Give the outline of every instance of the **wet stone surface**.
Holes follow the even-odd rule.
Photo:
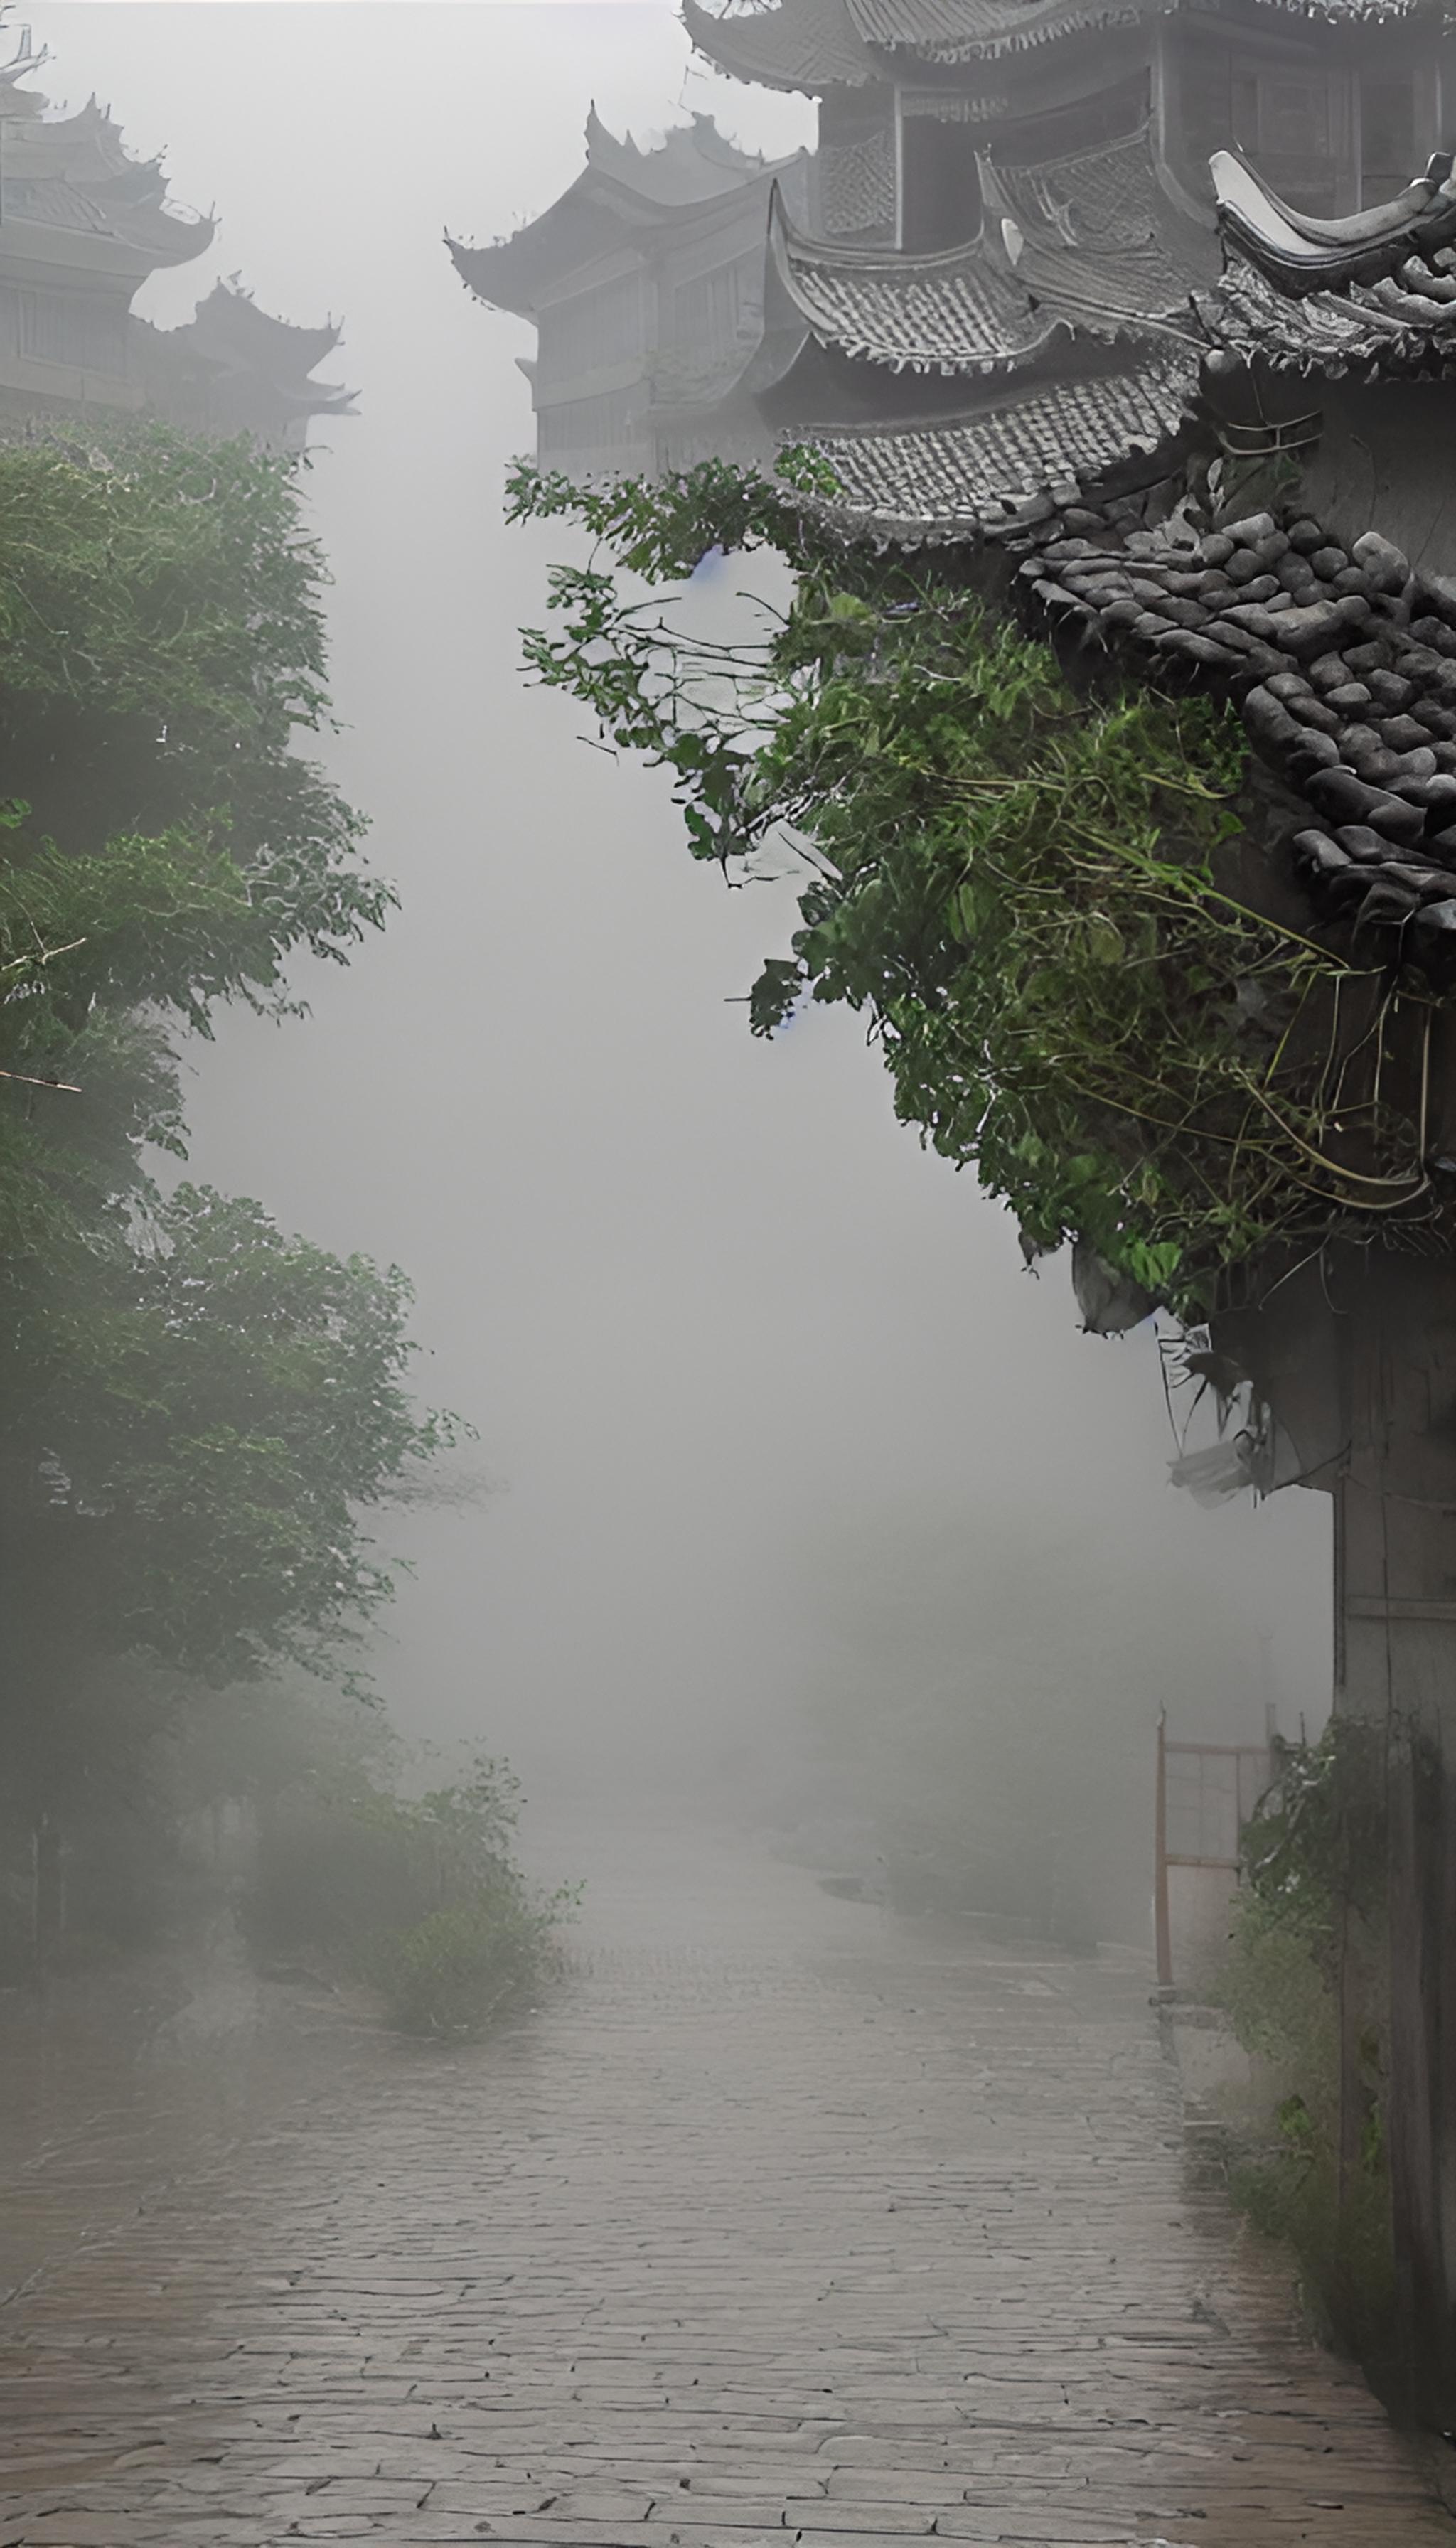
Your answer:
[[[911,2538],[1218,2548],[1300,2541],[1376,2548],[1453,2537],[1453,2524],[1355,2375],[1301,2340],[1284,2278],[1237,2233],[1217,2187],[1192,2165],[1140,1960],[1071,1961],[896,1921],[726,1841],[628,1830],[605,1848],[563,1833],[556,1863],[590,1881],[568,1980],[537,2015],[469,2052],[398,2047],[307,1991],[261,1993],[236,1972],[168,2011],[113,2009],[80,2051],[70,2015],[3,2014],[6,2149],[0,2212],[0,2542],[59,2548],[253,2548],[294,2540],[735,2548],[788,2532],[819,2548]]]

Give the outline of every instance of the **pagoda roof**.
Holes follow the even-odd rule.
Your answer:
[[[1396,271],[1336,289],[1288,289],[1227,238],[1224,271],[1194,286],[1178,322],[1129,316],[1115,363],[1066,337],[1054,356],[1061,378],[1016,370],[960,414],[911,423],[835,424],[811,429],[840,481],[840,493],[824,500],[825,510],[848,530],[897,542],[963,540],[1063,505],[1178,437],[1225,378],[1246,376],[1251,368],[1310,382],[1353,375],[1366,382],[1456,377],[1456,240],[1404,256]],[[1409,235],[1412,189],[1390,206],[1371,209],[1359,243]],[[1421,198],[1428,211],[1427,241],[1446,221],[1437,178]],[[1068,262],[1084,282],[1093,260],[1065,250]]]
[[[862,360],[920,371],[987,373],[1014,368],[1044,346],[1062,323],[1056,314],[1040,311],[1006,259],[983,233],[962,246],[926,255],[906,255],[891,249],[866,249],[807,239],[792,228],[775,194],[769,246],[774,274],[792,307],[818,341]]]
[[[819,343],[858,360],[947,375],[1011,372],[1040,357],[1057,334],[1110,339],[1145,335],[1149,321],[1187,322],[1192,294],[1216,281],[1221,257],[1212,220],[1177,190],[1168,188],[1146,128],[1121,141],[1031,168],[1004,170],[985,158],[980,161],[984,215],[978,235],[958,247],[921,255],[808,239],[793,228],[775,192],[771,211],[771,272],[779,293]]]
[[[152,372],[168,382],[189,384],[192,389],[221,391],[240,412],[264,407],[270,418],[284,420],[350,411],[355,393],[340,386],[312,379],[313,366],[337,346],[340,331],[334,325],[311,329],[294,325],[263,313],[235,280],[218,284],[198,305],[191,321],[163,330],[144,322],[144,347]]]
[[[648,232],[737,215],[757,189],[766,203],[771,183],[804,161],[802,151],[772,162],[742,152],[702,115],[674,130],[650,150],[610,135],[592,109],[587,126],[587,162],[582,172],[546,212],[505,239],[478,248],[447,237],[446,244],[461,278],[480,301],[534,318],[540,298],[572,273]]]
[[[848,0],[776,0],[773,6],[711,10],[700,0],[682,0],[682,19],[693,46],[724,73],[753,84],[811,94],[837,86],[861,86],[880,82],[885,75],[883,66],[854,25]]]
[[[727,6],[709,9],[704,0],[682,0],[682,17],[694,47],[728,76],[761,85],[815,94],[836,86],[863,86],[903,75],[907,62],[946,67],[1030,51],[1064,38],[1154,18],[1179,5],[1179,0],[727,0]],[[1257,12],[1335,24],[1382,22],[1434,11],[1433,0],[1256,0]]]
[[[1094,378],[1070,343],[1058,349],[1062,378],[1008,377],[949,416],[816,429],[810,437],[834,473],[831,488],[795,499],[844,536],[901,548],[992,542],[1015,564],[1028,610],[1066,644],[1094,646],[1144,679],[1207,690],[1237,709],[1250,744],[1284,788],[1285,841],[1260,845],[1261,870],[1290,911],[1306,896],[1318,922],[1380,931],[1393,961],[1414,961],[1443,989],[1456,985],[1456,590],[1374,529],[1351,541],[1321,518],[1316,475],[1262,511],[1240,513],[1239,481],[1214,478],[1216,454],[1299,452],[1320,437],[1320,382],[1456,381],[1456,239],[1448,233],[1440,167],[1357,224],[1322,224],[1314,244],[1347,251],[1338,290],[1288,264],[1292,239],[1253,223],[1265,261],[1245,253],[1225,220],[1226,271],[1192,297],[1187,334],[1126,342]],[[1395,670],[1406,710],[1393,715],[1371,663]]]
[[[159,159],[139,160],[128,153],[121,129],[94,97],[75,115],[48,118],[44,97],[14,85],[48,56],[30,52],[25,38],[14,60],[0,67],[0,115],[4,118],[3,210],[5,222],[36,229],[82,233],[113,243],[107,266],[133,268],[137,281],[155,268],[187,262],[204,252],[215,236],[216,223],[167,204],[165,173]],[[18,253],[30,243],[19,239]]]
[[[263,312],[235,276],[225,282],[220,281],[198,305],[191,325],[197,343],[211,353],[239,356],[251,367],[278,382],[303,380],[339,345],[341,330],[334,322],[311,329]]]
[[[849,533],[909,545],[972,540],[984,532],[1068,502],[1132,458],[1173,448],[1197,410],[1200,373],[1199,348],[1169,343],[1150,349],[1116,375],[1030,385],[1018,383],[972,412],[923,427],[816,432],[813,438],[838,479],[838,493],[820,500],[824,511]]]
[[[659,141],[644,149],[630,134],[618,139],[601,121],[592,105],[586,128],[588,165],[653,203],[676,208],[714,199],[760,176],[766,164],[762,155],[748,153],[719,132],[711,116],[694,112],[687,124],[669,129]]]
[[[957,63],[1028,50],[1068,34],[1133,23],[1147,13],[1143,0],[845,0],[856,25],[866,41],[893,57],[907,55],[926,63]]]

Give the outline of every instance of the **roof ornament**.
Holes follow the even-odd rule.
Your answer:
[[[16,52],[9,61],[0,65],[0,86],[12,86],[27,74],[40,68],[52,58],[47,45],[43,45],[39,51],[33,50],[33,30],[27,23],[20,31]],[[9,10],[0,10],[0,27],[8,20]]]
[[[1001,239],[1008,261],[1014,269],[1019,264],[1026,247],[1025,235],[1018,223],[1009,216],[1003,216],[1000,225]]]
[[[1341,219],[1321,220],[1299,212],[1273,193],[1239,151],[1220,150],[1210,160],[1221,229],[1280,290],[1294,297],[1378,282],[1394,274],[1413,252],[1426,256],[1456,241],[1456,179],[1451,152],[1434,153],[1423,172],[1391,201]]]

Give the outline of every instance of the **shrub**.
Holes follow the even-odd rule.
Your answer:
[[[519,1890],[500,1887],[432,1913],[413,1926],[377,1938],[369,1961],[371,1979],[380,1991],[390,2022],[403,2032],[441,2039],[475,2036],[525,1994],[539,1978],[550,1949],[554,1906],[533,1909]]]
[[[1361,2360],[1377,2383],[1394,2347],[1396,2292],[1383,2111],[1383,1785],[1372,1774],[1370,1729],[1336,1718],[1319,1744],[1284,1747],[1279,1779],[1243,1834],[1244,1881],[1236,1904],[1228,1957],[1215,1995],[1259,2067],[1260,2103],[1252,2135],[1229,2168],[1233,2199],[1257,2228],[1294,2251],[1308,2314],[1320,2337]],[[1340,1990],[1362,2012],[1355,2040],[1342,2048]]]
[[[272,1797],[264,1813],[257,1871],[243,1915],[249,1942],[261,1959],[307,1956],[378,1990],[391,2022],[409,2033],[448,2038],[478,2033],[539,1978],[550,1962],[554,1930],[573,1900],[568,1889],[540,1899],[515,1865],[511,1853],[518,1810],[518,1786],[505,1765],[479,1754],[469,1758],[458,1780],[410,1798],[387,1783],[383,1769],[344,1746]]]

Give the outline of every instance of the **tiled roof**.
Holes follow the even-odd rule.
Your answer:
[[[689,124],[670,128],[659,144],[643,150],[629,135],[619,138],[602,124],[593,107],[589,114],[586,133],[588,165],[649,201],[676,208],[713,200],[752,181],[762,173],[766,162],[739,149],[727,136],[719,133],[710,116],[694,114]]]
[[[921,59],[953,61],[1026,49],[1086,29],[1161,13],[1147,0],[847,0],[857,31],[871,45],[887,52],[910,53]],[[1339,23],[1399,18],[1412,13],[1423,0],[1266,0],[1277,13]]]
[[[1047,343],[1063,322],[1055,316],[1036,312],[1026,287],[981,239],[959,249],[912,258],[894,250],[861,249],[806,240],[793,231],[776,201],[771,223],[771,250],[777,274],[794,308],[815,336],[855,357],[903,369],[958,374],[1008,370]]]
[[[480,247],[447,236],[449,251],[465,286],[485,304],[534,318],[540,297],[578,269],[592,264],[610,247],[639,241],[646,230],[670,230],[687,221],[701,228],[735,221],[742,207],[756,201],[765,220],[770,187],[776,179],[798,198],[806,192],[807,152],[770,161],[743,153],[702,115],[669,133],[662,144],[647,151],[608,133],[592,109],[587,122],[587,165],[548,209],[507,237]]]
[[[96,202],[69,181],[55,176],[14,177],[7,174],[3,179],[3,214],[6,221],[20,221],[48,228],[111,235],[112,227]]]
[[[932,426],[859,433],[821,433],[814,438],[839,479],[839,493],[819,500],[825,516],[850,534],[918,543],[963,540],[1048,499],[1073,502],[1079,489],[1102,481],[1116,464],[1173,443],[1192,412],[1198,390],[1198,352],[1168,344],[1121,375],[1024,389],[957,420]]]
[[[1038,171],[999,172],[982,163],[989,221],[979,237],[959,248],[919,255],[807,239],[793,229],[776,199],[771,217],[771,256],[782,290],[812,334],[851,357],[896,368],[971,376],[1016,369],[1046,347],[1059,330],[1108,340],[1145,332],[1142,321],[1182,318],[1193,293],[1214,283],[1220,265],[1217,238],[1158,196],[1144,139],[1138,136],[1133,144],[1057,163],[1044,205],[1033,198]],[[1141,212],[1135,212],[1130,172],[1119,164],[1137,158],[1142,162]],[[1018,204],[1027,222],[996,220],[1001,205]]]
[[[884,70],[854,28],[847,0],[776,0],[776,6],[708,9],[698,0],[682,0],[682,21],[693,46],[727,75],[755,84],[812,94],[834,86],[860,86],[881,80]]]
[[[228,283],[221,282],[198,304],[192,324],[198,340],[209,352],[226,349],[275,381],[302,381],[339,345],[341,330],[335,323],[311,329],[263,312],[235,278]]]
[[[772,6],[737,0],[710,9],[700,0],[682,0],[682,18],[694,46],[728,75],[764,85],[814,93],[836,85],[862,85],[894,74],[897,55],[932,64],[987,59],[1026,51],[1071,36],[1161,14],[1156,0],[772,0]],[[1426,4],[1426,0],[1264,0],[1269,14],[1336,24],[1403,18]]]
[[[1134,23],[1147,12],[1144,0],[847,0],[851,17],[864,41],[888,53],[910,53],[922,60],[952,61],[989,57],[1028,49],[1069,34],[1111,25]]]
[[[46,56],[27,56],[0,68],[6,103],[2,212],[8,221],[110,240],[153,268],[187,262],[205,251],[216,233],[216,224],[167,204],[165,176],[159,160],[137,160],[126,152],[121,130],[93,99],[73,117],[46,118],[44,97],[9,85]]]
[[[1003,166],[993,152],[977,155],[985,202],[1015,220],[1027,238],[1098,252],[1141,246],[1165,236],[1173,225],[1191,229],[1207,241],[1210,273],[1217,267],[1214,219],[1178,186],[1157,158],[1151,124],[1146,124],[1109,143],[1027,166]]]
[[[1230,255],[1225,275],[1213,291],[1196,296],[1197,313],[1217,344],[1247,361],[1262,358],[1281,370],[1337,377],[1354,370],[1391,377],[1445,371],[1456,359],[1456,278],[1408,264],[1406,272],[1428,287],[1424,293],[1388,281],[1346,293],[1320,292],[1290,299],[1250,262]],[[1435,297],[1435,290],[1450,286],[1452,298]]]

